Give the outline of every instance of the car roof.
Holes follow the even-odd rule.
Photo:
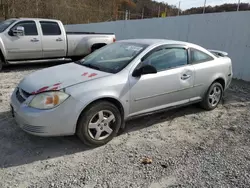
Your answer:
[[[141,44],[150,45],[165,44],[177,44],[190,46],[194,46],[198,47],[199,46],[188,42],[174,40],[162,39],[128,39],[126,40],[120,40],[117,42],[128,42]]]
[[[125,40],[120,40],[116,42],[122,42],[135,43],[142,44],[150,46],[165,45],[183,45],[188,47],[189,48],[193,48],[204,52],[205,53],[209,54],[210,56],[217,57],[213,55],[215,54],[210,53],[207,49],[199,45],[192,43],[181,41],[176,40],[160,39],[129,39]]]
[[[28,18],[22,17],[18,18],[12,18],[8,20],[28,20],[41,21],[60,21],[55,19],[51,19],[37,18],[30,18],[26,17]]]

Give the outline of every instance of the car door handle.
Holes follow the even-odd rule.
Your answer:
[[[33,42],[37,42],[40,41],[36,38],[34,38],[29,41]]]
[[[57,38],[56,41],[58,42],[63,41],[61,38]]]
[[[190,78],[191,76],[192,75],[183,74],[181,77],[182,80],[185,80]]]

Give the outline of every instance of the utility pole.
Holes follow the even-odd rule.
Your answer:
[[[178,17],[180,14],[180,7],[181,1],[179,1],[178,13]]]
[[[205,14],[206,4],[206,0],[204,2],[203,14]]]
[[[39,13],[38,4],[38,0],[36,0],[36,17],[38,17],[38,11]]]
[[[240,5],[241,1],[239,0],[238,1],[237,11],[239,11],[240,7]]]
[[[100,20],[100,10],[101,12],[100,0],[98,0],[98,23]]]
[[[52,12],[52,18],[56,18],[55,17],[54,15],[56,14],[54,14],[55,8],[54,3],[56,2],[53,0],[51,0]]]
[[[145,18],[144,17],[144,9],[143,7],[141,19]]]
[[[158,17],[160,17],[160,6],[159,4],[158,13]]]
[[[114,9],[114,1],[112,1],[111,8],[111,18],[112,20],[110,21],[113,21],[113,17]]]

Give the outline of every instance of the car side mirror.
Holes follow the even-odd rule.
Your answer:
[[[12,36],[24,36],[25,31],[24,27],[20,26],[18,26],[18,27],[12,30],[11,31]]]
[[[141,77],[139,76],[149,74],[153,74],[157,73],[157,72],[156,68],[151,65],[145,64],[136,69],[134,71],[132,74],[132,76],[137,77]]]

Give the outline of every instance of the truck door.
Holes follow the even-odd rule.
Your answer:
[[[3,41],[6,47],[7,54],[6,58],[8,59],[6,60],[20,60],[37,59],[42,58],[42,46],[41,39],[39,35],[37,30],[37,26],[35,21],[31,21],[25,20],[26,21],[21,21],[14,25],[9,31],[5,33],[5,37],[3,37]],[[15,30],[16,31],[18,30],[16,29],[21,27],[24,29],[23,33],[15,34]]]
[[[42,31],[42,36],[43,44],[42,42],[43,57],[46,58],[55,58],[64,57],[66,56],[67,48],[67,40],[66,42],[65,32],[61,30],[59,25],[57,22],[49,21],[40,21],[40,23]]]

